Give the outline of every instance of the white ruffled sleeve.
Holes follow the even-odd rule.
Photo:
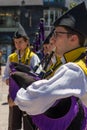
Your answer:
[[[27,90],[24,90],[22,87],[18,92],[15,101],[15,102],[19,107],[21,110],[25,111],[30,115],[35,115],[40,114],[44,112],[54,104],[56,100],[57,100],[68,97],[73,95],[74,96],[80,97],[86,93],[87,91],[87,78],[84,73],[80,67],[73,63],[69,63],[65,65],[64,65],[58,69],[53,77],[48,80],[44,79],[45,80],[40,80],[33,83],[29,86],[28,85]]]

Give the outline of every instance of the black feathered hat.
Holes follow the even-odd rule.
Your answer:
[[[16,32],[14,34],[14,38],[15,38],[28,37],[24,29],[20,23],[18,23],[18,28]]]
[[[83,2],[74,7],[70,10],[68,11],[54,22],[54,25],[55,27],[60,26],[64,26],[68,27],[77,32],[83,34],[81,35],[87,36],[87,12],[85,4],[85,2]]]

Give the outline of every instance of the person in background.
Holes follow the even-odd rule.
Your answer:
[[[22,110],[27,112],[28,114],[32,116],[33,121],[40,130],[87,130],[87,108],[81,99],[87,92],[87,51],[85,46],[84,48],[84,44],[87,37],[87,12],[85,4],[85,2],[82,2],[64,14],[59,18],[56,20],[54,24],[55,30],[50,40],[53,42],[56,48],[56,55],[60,56],[62,64],[60,66],[56,71],[54,75],[49,80],[45,79],[30,83],[25,87],[27,88],[23,88],[22,84],[18,83],[20,84],[20,88],[17,92],[16,96],[14,100],[15,104]],[[13,72],[13,77],[18,75],[17,72]],[[27,82],[29,83],[29,82],[28,78],[26,82]],[[21,78],[21,74],[19,77]]]
[[[51,49],[49,40],[52,35],[52,31],[46,38],[43,43],[43,52],[44,56],[47,56],[47,58],[46,58],[44,63],[43,64],[43,68],[47,62],[48,59],[53,49]],[[51,57],[46,69],[48,69],[52,62],[51,63],[51,58],[54,56],[52,55],[53,56]]]
[[[50,33],[45,40],[43,44],[43,53],[44,53],[44,55],[47,55],[48,54],[49,56],[48,56],[48,60],[50,58],[50,60],[47,66],[46,72],[44,78],[48,78],[49,77],[50,78],[53,74],[55,69],[56,70],[58,65],[59,66],[61,62],[60,62],[60,58],[56,55],[55,50],[56,49],[54,43],[52,42],[52,40],[49,39],[52,37],[54,31],[54,29]],[[47,64],[47,60],[45,60],[45,64]],[[51,59],[50,56],[52,54]],[[50,73],[48,74],[49,71]],[[43,67],[44,67],[44,64]],[[52,53],[53,53],[53,54]],[[48,75],[48,76],[47,76]]]
[[[11,70],[10,68],[10,64],[11,62],[15,62],[19,64],[24,64],[28,65],[33,71],[34,66],[36,66],[40,61],[40,60],[36,54],[30,50],[29,44],[29,39],[25,31],[19,22],[18,30],[15,33],[13,37],[14,47],[15,45],[15,51],[11,54],[8,56],[8,60],[7,61],[6,66],[3,77],[3,81],[5,81],[5,82],[9,87],[9,79]],[[14,103],[10,96],[9,95],[8,93],[9,112],[9,115],[8,130],[21,130],[22,126],[22,116],[23,118],[23,130],[35,130],[36,128],[36,127],[32,122],[31,117],[24,112],[23,112],[19,109],[17,105],[14,105]],[[42,68],[43,67],[39,66],[36,73],[40,73],[40,72]]]

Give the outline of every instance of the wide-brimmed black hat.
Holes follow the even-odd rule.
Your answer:
[[[68,11],[60,17],[54,22],[54,25],[55,27],[60,26],[65,26],[70,28],[77,32],[78,32],[84,35],[85,36],[87,36],[87,12],[85,2],[81,2],[81,3],[74,7],[72,9]]]
[[[46,38],[43,43],[44,44],[49,44],[49,41],[52,36],[52,35],[54,31],[54,29],[53,29]]]
[[[28,37],[23,27],[19,22],[18,24],[18,28],[16,32],[14,34],[14,38],[15,38]]]

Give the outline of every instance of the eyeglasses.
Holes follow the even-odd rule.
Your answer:
[[[55,38],[59,36],[61,34],[73,34],[69,32],[60,32],[54,31],[53,35]]]

